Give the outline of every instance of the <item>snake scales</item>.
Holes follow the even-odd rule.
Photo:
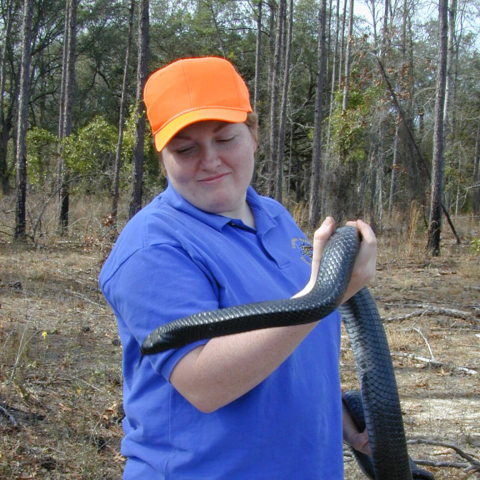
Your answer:
[[[339,307],[352,346],[360,382],[365,424],[369,433],[373,458],[355,455],[363,470],[370,478],[378,480],[392,480],[433,479],[430,473],[418,470],[408,456],[398,393],[392,362],[384,329],[374,301],[366,287],[344,304],[340,305],[350,280],[359,244],[359,235],[356,228],[344,227],[337,230],[326,245],[321,261],[318,277],[315,286],[309,294],[297,298],[249,304],[200,313],[185,317],[160,327],[147,336],[141,347],[142,356],[180,347],[198,340],[258,329],[309,323],[323,318]]]

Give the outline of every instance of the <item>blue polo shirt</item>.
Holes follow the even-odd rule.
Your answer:
[[[100,285],[116,317],[123,348],[124,402],[125,415],[122,454],[128,458],[123,479],[222,480],[343,479],[343,457],[340,378],[339,374],[340,318],[337,312],[324,319],[308,336],[288,359],[262,383],[235,401],[209,414],[200,412],[181,396],[169,382],[171,372],[180,359],[204,340],[179,349],[145,357],[141,363],[139,348],[145,337],[160,325],[193,313],[248,303],[292,297],[309,281],[311,266],[311,245],[286,209],[274,200],[259,196],[250,186],[246,198],[255,217],[256,230],[246,226],[239,220],[203,212],[187,202],[170,186],[144,208],[125,226],[101,272]]]

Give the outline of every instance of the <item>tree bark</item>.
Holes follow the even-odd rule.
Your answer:
[[[0,156],[0,186],[4,195],[9,194],[9,176],[7,160],[7,153],[9,133],[11,128],[11,122],[7,119],[6,119],[4,106],[5,88],[6,78],[7,54],[12,23],[12,1],[6,1],[5,35],[2,47],[0,71]]]
[[[316,97],[313,150],[312,157],[312,171],[310,187],[309,218],[308,223],[310,228],[314,228],[318,225],[320,217],[320,174],[322,162],[322,134],[323,112],[323,99],[325,59],[326,55],[325,40],[326,34],[325,30],[326,18],[326,0],[321,0],[319,13],[318,48],[318,64],[316,88]]]
[[[66,63],[64,67],[65,75],[64,94],[63,98],[64,102],[60,126],[61,130],[61,134],[60,138],[63,139],[71,135],[73,123],[73,112],[75,73],[76,39],[76,22],[77,0],[67,0],[67,6],[68,14],[66,15],[67,23],[65,26],[66,46],[64,50],[64,60]],[[70,174],[69,169],[63,159],[62,160],[60,203],[59,230],[62,235],[68,232],[69,219],[70,181]]]
[[[350,0],[349,23],[348,35],[346,51],[345,62],[345,68],[344,91],[342,109],[343,113],[347,110],[348,106],[349,84],[350,77],[351,55],[352,46],[351,44],[353,36],[353,26],[354,4],[354,0]]]
[[[342,87],[345,80],[342,76],[343,66],[345,55],[345,44],[344,46],[345,38],[345,30],[347,10],[347,0],[344,0],[343,12],[342,19],[341,39],[340,52],[339,67],[338,74],[339,82],[338,86],[339,88],[339,92],[341,92]]]
[[[445,149],[444,136],[444,113],[446,82],[447,52],[448,24],[448,0],[439,0],[439,47],[437,73],[434,138],[433,159],[433,167],[431,183],[431,205],[429,223],[427,250],[434,256],[440,255],[440,240],[442,220],[442,201],[444,186],[444,165],[445,161],[444,154]]]
[[[385,0],[384,7],[383,31],[381,59],[382,58],[383,59],[386,55],[388,50],[389,44],[388,19],[389,7],[389,0]]]
[[[261,77],[261,73],[262,37],[262,14],[263,0],[258,0],[258,3],[256,40],[255,69],[254,90],[253,105],[252,105],[254,112],[258,114],[260,105]],[[254,188],[257,188],[257,173],[258,165],[256,161],[251,183]],[[260,145],[257,150],[257,159],[259,156]]]
[[[31,53],[31,37],[33,10],[33,0],[24,0],[22,31],[22,56],[20,78],[20,86],[16,154],[16,221],[14,237],[14,241],[24,241],[26,237],[26,191],[27,187],[26,150],[26,140],[28,124],[28,107],[30,92],[30,75]]]
[[[145,108],[143,100],[143,90],[146,82],[148,69],[149,24],[149,0],[141,0],[139,4],[138,54],[136,102],[137,106],[135,136],[132,163],[132,179],[131,196],[129,212],[129,218],[132,218],[142,207],[143,182],[144,160],[144,145],[146,118],[145,117]]]
[[[289,0],[289,8],[290,12],[288,29],[286,49],[284,69],[282,101],[280,116],[279,138],[277,150],[278,159],[277,162],[276,198],[278,201],[282,202],[283,180],[283,171],[286,131],[286,124],[288,100],[288,95],[290,83],[290,73],[291,53],[293,24],[293,9],[294,7],[293,0]]]
[[[278,153],[279,125],[279,104],[278,100],[279,94],[279,83],[281,59],[282,43],[285,6],[286,0],[279,0],[277,19],[274,60],[272,71],[271,86],[270,109],[270,153],[267,183],[267,194],[271,195],[279,192],[276,186],[276,178],[275,173],[277,169]]]
[[[391,178],[389,200],[388,212],[390,216],[392,214],[394,201],[396,190],[396,183],[398,164],[398,146],[399,132],[401,121],[399,114],[398,116],[396,124],[394,145],[393,158],[393,162],[391,170]]]
[[[448,40],[447,55],[446,78],[446,86],[444,112],[444,139],[447,140],[449,129],[451,106],[454,88],[454,80],[455,82],[454,73],[455,51],[455,28],[456,10],[457,0],[451,0],[450,8],[448,10]]]
[[[258,112],[258,108],[260,97],[261,68],[262,41],[262,10],[263,0],[258,0],[257,26],[256,39],[255,73],[254,96],[253,108],[255,112]]]
[[[475,149],[474,165],[473,180],[473,188],[472,192],[473,196],[472,199],[473,211],[475,215],[480,215],[480,119],[479,117]]]
[[[133,34],[133,22],[135,6],[135,0],[131,0],[129,15],[129,24],[125,58],[120,105],[118,137],[114,166],[114,174],[112,190],[113,190],[112,211],[111,215],[112,219],[112,226],[115,231],[117,227],[118,204],[119,198],[119,184],[121,165],[121,156],[126,112],[127,96],[128,72]]]
[[[331,131],[331,119],[335,102],[335,96],[337,77],[336,79],[336,74],[338,59],[339,36],[340,24],[340,16],[339,14],[340,0],[337,0],[336,19],[336,33],[334,45],[333,60],[330,95],[329,112],[328,127],[326,144],[327,142],[327,148],[330,143]]]

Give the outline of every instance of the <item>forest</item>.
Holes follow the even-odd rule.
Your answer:
[[[260,119],[261,136],[254,182],[258,191],[282,202],[289,208],[302,210],[310,228],[328,213],[340,219],[354,215],[365,217],[380,230],[387,216],[398,212],[407,223],[413,205],[420,209],[429,230],[428,249],[438,255],[441,229],[456,230],[451,216],[472,215],[478,218],[480,206],[479,150],[480,127],[479,56],[478,32],[480,11],[478,1],[442,0],[438,5],[415,0],[351,1],[280,0],[276,1],[183,0],[126,2],[33,0],[2,0],[0,15],[2,30],[0,61],[0,179],[3,196],[16,195],[14,239],[38,238],[41,233],[41,215],[27,219],[29,196],[42,195],[41,204],[57,204],[59,230],[68,234],[69,206],[84,195],[96,195],[112,202],[111,222],[116,225],[119,198],[127,199],[126,216],[131,216],[165,185],[145,122],[142,100],[142,88],[149,73],[182,56],[218,55],[230,59],[248,83],[254,105]]]
[[[125,223],[167,186],[145,116],[142,94],[147,77],[154,71],[181,57],[213,55],[229,59],[247,82],[260,127],[253,184],[259,193],[281,201],[309,236],[325,216],[333,215],[339,224],[353,218],[364,218],[375,230],[379,243],[376,277],[370,285],[388,337],[398,383],[410,455],[437,478],[480,479],[479,405],[480,337],[480,55],[480,0],[113,0],[0,0],[0,479],[119,479],[126,460],[119,454],[123,419],[121,349],[115,319],[98,286],[99,271]],[[347,337],[342,333],[342,388],[355,388],[358,381]],[[345,479],[365,479],[345,446]]]

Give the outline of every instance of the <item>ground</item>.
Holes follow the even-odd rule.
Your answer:
[[[99,290],[97,280],[102,263],[111,245],[109,235],[97,236],[86,233],[67,239],[14,245],[0,234],[0,479],[120,479],[124,461],[118,450],[122,434],[121,350],[114,318]],[[379,255],[376,277],[370,287],[384,322],[396,373],[410,455],[439,479],[480,479],[480,255],[472,247],[472,239],[480,237],[479,228],[467,221],[462,230],[462,245],[456,245],[450,235],[444,234],[441,257],[432,258],[425,254],[425,237],[398,230],[379,232]],[[342,383],[345,388],[357,388],[354,362],[345,331],[342,346]],[[345,448],[346,480],[365,478]]]

